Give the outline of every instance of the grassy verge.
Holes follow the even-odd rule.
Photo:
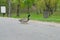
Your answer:
[[[48,18],[43,18],[43,15],[41,14],[37,15],[36,13],[31,13],[31,15],[30,19],[34,20],[43,21],[54,22],[60,22],[60,17],[59,13],[55,13]],[[27,17],[27,14],[21,14],[20,18],[21,17],[22,18],[23,17]]]
[[[35,13],[30,13],[31,17],[29,18],[32,20],[44,21],[53,22],[59,22],[60,24],[60,13],[55,13],[48,18],[43,18],[43,14],[38,14],[38,15]],[[20,18],[27,17],[27,13],[21,13],[19,17],[16,16],[16,12],[14,15],[13,13],[11,17],[16,18]],[[0,16],[2,16],[1,14]],[[5,16],[6,18],[6,15]]]

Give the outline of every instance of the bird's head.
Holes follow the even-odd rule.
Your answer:
[[[27,16],[30,17],[30,14]]]

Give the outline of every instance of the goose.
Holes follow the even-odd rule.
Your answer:
[[[29,14],[27,18],[23,18],[19,20],[21,23],[26,23],[31,19],[29,18],[30,16]]]

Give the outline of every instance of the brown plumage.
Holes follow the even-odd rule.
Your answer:
[[[27,18],[22,18],[24,19],[18,20],[22,23],[27,23],[30,19],[29,20],[30,15],[29,14]]]

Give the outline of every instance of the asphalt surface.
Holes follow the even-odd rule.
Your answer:
[[[0,17],[0,40],[60,40],[60,24],[58,23],[52,23],[46,22],[32,21],[31,20],[27,23],[29,24],[21,24],[18,20],[20,19],[10,18],[6,18]]]

